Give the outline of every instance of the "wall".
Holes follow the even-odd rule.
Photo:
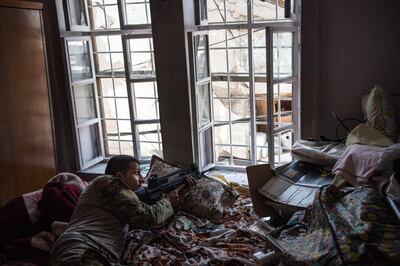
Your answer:
[[[397,16],[400,6],[400,2],[395,0],[376,1],[370,0],[339,0],[335,1],[321,0],[304,0],[303,4],[302,67],[303,74],[302,89],[302,105],[304,112],[302,112],[302,137],[306,138],[312,136],[316,137],[322,134],[331,138],[335,137],[336,122],[331,114],[333,110],[342,118],[353,117],[363,119],[361,108],[360,97],[375,83],[379,84],[390,94],[398,94],[400,81],[400,56],[399,33],[400,21]]]

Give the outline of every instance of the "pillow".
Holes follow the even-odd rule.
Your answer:
[[[179,165],[168,162],[159,157],[155,155],[153,155],[151,159],[150,166],[150,168],[145,178],[146,180],[150,177],[154,175],[156,175],[159,177],[164,176],[171,173],[182,169]]]
[[[197,184],[194,188],[184,195],[181,202],[181,210],[192,214],[198,217],[207,219],[217,223],[221,223],[223,219],[224,210],[229,209],[239,196],[238,192],[232,188],[213,178],[204,176]]]
[[[198,182],[196,186],[194,187],[182,197],[180,206],[181,210],[194,215],[198,217],[208,219],[214,222],[222,222],[224,211],[231,206],[239,196],[238,192],[232,188],[215,179],[208,177],[203,177]],[[147,175],[147,177],[154,175],[162,176],[181,169],[181,167],[175,164],[170,163],[162,159],[155,155],[154,154],[151,160],[150,169]]]
[[[389,102],[388,98],[387,98],[383,89],[379,86],[375,86],[369,94],[365,104],[365,109],[367,121],[368,125],[372,128],[378,131],[392,139],[393,141],[397,141],[397,136],[398,130],[393,106]]]

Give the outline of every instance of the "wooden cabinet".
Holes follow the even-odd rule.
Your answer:
[[[5,0],[0,2],[0,154],[0,201],[2,205],[8,200],[20,194],[41,188],[46,181],[56,173],[55,153],[53,137],[52,120],[48,84],[42,13],[42,3],[26,1],[11,1]]]

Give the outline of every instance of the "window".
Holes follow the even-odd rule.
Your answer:
[[[190,83],[192,134],[195,160],[202,170],[214,165],[228,168],[259,163],[269,163],[276,166],[291,160],[288,150],[299,134],[299,25],[299,1],[279,0],[191,0],[196,6],[191,13],[198,25],[188,35],[190,71]],[[74,114],[76,142],[78,146],[81,170],[116,154],[130,154],[147,163],[153,154],[163,155],[163,147],[161,131],[163,127],[171,129],[160,120],[153,40],[151,29],[151,17],[149,0],[84,0],[67,8],[63,6],[64,12],[73,12],[72,16],[64,16],[65,21],[70,20],[76,27],[65,27],[63,37],[68,65],[72,107]],[[186,71],[173,75],[187,75]]]
[[[65,35],[88,35],[84,37],[64,37],[69,71],[72,104],[74,109],[74,118],[76,130],[75,135],[78,145],[81,171],[111,156],[119,154],[128,154],[134,156],[143,162],[148,162],[153,154],[162,155],[161,127],[159,117],[158,99],[154,60],[154,51],[152,42],[149,0],[135,1],[127,0],[123,1],[111,0],[89,0],[80,2],[73,8],[64,7],[64,12],[71,13],[77,22],[77,14],[81,16],[88,13],[88,20],[82,21],[84,25],[90,24],[89,32],[82,27],[66,28],[70,33]],[[79,8],[87,13],[80,12]]]
[[[204,37],[199,37],[199,32],[189,33],[189,39],[192,58],[192,89],[195,100],[198,123],[197,132],[194,133],[198,149],[198,158],[207,158],[207,165],[216,165],[222,168],[229,168],[260,163],[269,163],[275,166],[291,161],[289,150],[293,142],[299,135],[299,96],[299,1],[267,0],[206,0],[207,15],[201,16],[208,19],[208,25],[204,25],[204,20],[200,20],[198,28]],[[209,132],[204,135],[203,121],[208,123]],[[205,114],[210,106],[212,111],[210,118]],[[198,79],[208,77],[209,81]],[[197,1],[200,5],[205,1]],[[209,143],[206,148],[203,143]],[[202,43],[209,43],[205,47]],[[196,10],[202,10],[201,6]]]
[[[73,107],[73,112],[75,124],[75,135],[77,140],[79,155],[79,160],[80,168],[84,169],[96,163],[100,162],[103,158],[104,150],[102,140],[102,133],[100,129],[101,121],[99,114],[95,76],[93,67],[93,61],[90,38],[86,37],[72,37],[70,38],[65,38],[65,49],[68,56],[67,59],[69,67],[68,71],[71,96]]]

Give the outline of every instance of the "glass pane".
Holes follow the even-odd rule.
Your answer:
[[[145,0],[141,1],[137,1],[142,3],[128,3],[124,6],[126,6],[126,16],[125,20],[127,25],[151,24],[151,18],[149,2],[148,0]]]
[[[118,155],[120,154],[119,146],[119,142],[115,141],[107,141],[106,144],[106,152],[107,156]]]
[[[68,0],[68,13],[70,20],[70,26],[88,26],[88,20],[86,12],[86,8],[85,5],[84,0]]]
[[[267,85],[266,82],[255,82],[255,92],[256,96],[258,94],[262,94],[266,96],[267,89]]]
[[[211,122],[211,105],[210,92],[209,94],[210,89],[209,88],[210,84],[208,83],[198,86],[197,87],[197,97],[198,117],[198,122],[199,128],[200,128],[210,122]]]
[[[247,21],[247,9],[248,11],[247,5],[247,1],[243,0],[228,0],[230,1],[225,1],[226,5],[226,10],[227,22],[243,22]]]
[[[131,124],[130,120],[118,120],[118,126],[120,134],[120,139],[123,140],[128,140],[132,141],[132,135]]]
[[[118,118],[121,119],[130,119],[129,106],[128,99],[126,98],[117,98],[116,101],[117,108],[118,114]]]
[[[158,111],[157,101],[154,99],[137,99],[135,100],[136,108],[136,113],[137,119],[158,119],[158,114],[157,109]]]
[[[130,51],[129,55],[130,63],[131,78],[135,79],[136,78],[150,78],[155,76],[154,56],[152,40],[151,38],[144,38],[140,39],[129,39],[128,44]]]
[[[232,99],[231,102],[231,119],[232,121],[239,120],[246,120],[250,121],[250,100],[246,99]]]
[[[129,155],[134,156],[133,143],[131,142],[127,142],[123,141],[125,142],[120,142],[121,150],[121,154]]]
[[[95,36],[94,39],[93,44],[93,48],[95,52],[108,52],[110,51],[108,41],[108,37],[106,36]]]
[[[246,49],[229,49],[228,51],[229,71],[229,72],[234,73],[248,74],[248,69],[249,65],[248,58],[248,50]]]
[[[226,73],[227,71],[227,59],[226,50],[224,49],[217,49],[219,50],[213,49],[215,50],[210,50],[210,66],[212,73]]]
[[[214,128],[215,132],[215,144],[223,144],[228,145],[231,143],[230,138],[230,129],[229,124],[215,124]]]
[[[210,30],[209,33],[209,45],[210,49],[217,48],[225,48],[226,46],[226,30],[224,29],[222,30]]]
[[[112,72],[111,69],[111,63],[110,54],[106,53],[102,53],[100,54],[96,54],[95,56],[97,64],[97,73],[105,74],[106,73],[110,74]]]
[[[264,50],[266,46],[266,42],[265,29],[261,28],[262,29],[254,29],[253,32],[253,46],[256,48],[264,48]]]
[[[194,49],[196,56],[196,72],[197,80],[200,80],[209,76],[209,68],[208,63],[209,65],[207,49],[208,49],[208,39],[207,35],[201,35],[199,36],[195,36],[194,39],[194,45],[195,45]]]
[[[217,145],[215,146],[216,152],[216,156],[218,164],[219,165],[229,165],[230,160],[231,156],[231,146],[227,146]]]
[[[209,24],[218,23],[223,23],[225,20],[224,4],[224,0],[207,0],[207,10],[208,20]]]
[[[160,144],[158,143],[154,143],[140,142],[140,151],[141,159],[143,160],[147,160],[151,159],[152,155],[157,155],[161,157],[162,157],[160,146]]]
[[[265,76],[267,73],[267,66],[266,60],[267,62],[266,49],[264,48],[254,48],[253,52],[253,56],[254,70],[255,74],[260,74]]]
[[[139,139],[140,141],[151,142],[161,142],[161,137],[160,124],[158,123],[156,124],[145,124],[139,125],[137,126],[139,133]]]
[[[229,101],[228,99],[222,99],[214,98],[213,101],[213,111],[214,121],[228,121],[230,120]]]
[[[276,11],[276,4],[277,0],[267,0],[269,1],[261,0],[253,0],[253,15],[254,21],[258,21],[275,20],[277,16]],[[283,0],[279,0],[280,3]]]
[[[281,132],[274,135],[274,143],[275,163],[276,165],[280,165],[292,161],[292,156],[291,158],[290,150],[293,144],[293,134],[292,130],[288,130],[290,131]]]
[[[89,79],[93,77],[92,72],[90,55],[89,42],[87,41],[67,41],[69,59],[71,75],[71,78],[73,82],[80,80]]]
[[[228,97],[228,83],[224,81],[213,81],[212,83],[213,97]]]
[[[232,149],[232,156],[234,160],[250,160],[250,148],[249,146],[245,147],[239,147],[233,146]],[[241,165],[242,165],[242,163],[238,161],[234,162],[234,164]]]
[[[285,19],[285,0],[279,0],[277,6],[277,13],[278,19]],[[291,2],[293,2],[296,0],[291,0]]]
[[[253,30],[253,47],[254,45],[253,54],[254,70],[256,74],[261,74],[262,76],[266,76],[267,69],[266,66],[267,55],[266,54],[266,46],[265,41],[266,43],[265,29],[257,29]]]
[[[248,47],[248,30],[246,29],[243,29],[239,30],[229,30],[227,31],[228,43],[228,47],[231,48],[244,48]]]
[[[81,128],[78,129],[78,132],[80,144],[82,160],[82,164],[84,164],[92,160],[101,156],[100,140],[99,135],[99,131],[98,124],[95,124],[90,126]]]
[[[259,121],[267,121],[267,101],[266,94],[257,94],[256,97],[256,120]]]
[[[199,9],[198,7],[199,11],[199,15],[198,13],[199,19],[200,21],[197,22],[201,24],[201,22],[206,21],[207,21],[207,0],[200,0],[198,1]]]
[[[257,131],[256,136],[257,154],[256,152],[257,160],[257,161],[268,162],[268,138],[266,133],[265,132]]]
[[[95,100],[94,85],[92,84],[85,84],[83,85],[78,85],[73,87],[76,112],[76,118],[78,122],[78,124],[85,122],[89,120],[97,117],[96,112],[95,104]]]
[[[110,51],[115,52],[121,52],[123,51],[122,44],[121,36],[119,35],[112,35],[108,36],[110,44]]]
[[[250,89],[249,84],[248,82],[237,82],[231,81],[229,82],[230,92],[230,96],[234,98],[248,98],[250,93]]]
[[[274,71],[274,78],[282,78],[292,76],[293,71],[292,68],[292,33],[273,33],[273,53],[274,57],[273,61]]]
[[[118,140],[118,128],[117,121],[115,120],[104,120],[102,121],[103,131],[103,137],[107,140]]]
[[[99,100],[101,105],[102,115],[100,115],[104,118],[116,118],[116,111],[115,100],[112,98],[103,98]]]
[[[93,22],[92,29],[95,30],[102,29],[106,29],[105,10],[103,7],[93,7],[92,10],[92,18]]]
[[[124,66],[124,62],[123,53],[113,53],[111,54],[112,68],[114,72],[124,72],[125,68]]]
[[[212,140],[213,136],[212,131],[212,127],[211,127],[206,130],[200,133],[199,140],[200,156],[199,161],[200,159],[200,168],[203,169],[210,164],[213,163],[213,149],[214,149]]]
[[[234,123],[231,128],[232,142],[232,144],[239,145],[246,145],[246,146],[250,145],[250,123]]]
[[[101,97],[114,96],[113,83],[112,78],[98,78],[97,80],[99,95]]]
[[[126,82],[125,78],[114,78],[115,94],[116,96],[121,97],[127,97],[127,91]]]
[[[120,28],[119,14],[117,5],[113,5],[109,6],[104,6],[105,11],[106,15],[106,25],[108,29],[116,29]]]
[[[292,84],[288,83],[282,83],[273,85],[274,91],[274,118],[275,126],[284,126],[292,123],[293,119],[292,114]]]
[[[131,84],[132,88],[134,88],[134,93],[135,97],[148,97],[152,98],[157,97],[156,92],[156,83],[154,82],[136,82]]]

